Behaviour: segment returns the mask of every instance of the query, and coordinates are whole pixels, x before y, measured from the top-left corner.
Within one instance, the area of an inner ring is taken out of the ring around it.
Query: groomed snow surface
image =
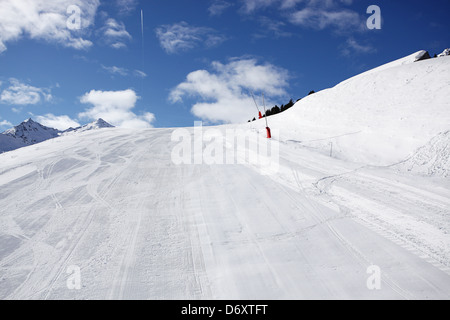
[[[253,165],[175,165],[170,157],[177,143],[170,140],[174,129],[129,130],[110,128],[70,134],[0,155],[0,299],[450,299],[450,184],[448,178],[448,132],[450,128],[449,57],[396,65],[355,77],[333,88],[308,97],[286,112],[268,119],[275,134],[272,144],[280,143],[279,171],[265,176]],[[265,135],[265,122],[257,121],[238,128],[251,130],[250,139]],[[373,290],[370,285],[373,274],[367,273],[374,265],[380,269],[381,288]],[[73,275],[73,266],[80,269],[81,289],[72,291],[68,285]],[[223,133],[235,125],[215,128]],[[206,147],[219,141],[205,142]]]

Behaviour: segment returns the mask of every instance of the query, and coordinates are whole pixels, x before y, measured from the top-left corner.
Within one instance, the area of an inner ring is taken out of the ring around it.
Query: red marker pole
[[[270,139],[272,138],[271,133],[271,129],[268,127],[266,127],[267,133],[267,138]]]

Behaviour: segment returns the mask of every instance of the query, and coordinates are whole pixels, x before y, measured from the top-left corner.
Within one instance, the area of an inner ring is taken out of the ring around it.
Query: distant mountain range
[[[113,126],[107,122],[100,118],[94,122],[75,128],[70,128],[64,131],[63,133],[79,132],[83,132],[85,131],[101,129],[106,128],[111,128],[115,127]]]
[[[106,128],[112,128],[114,127],[102,119],[99,119],[93,122],[77,128],[72,128],[62,131],[52,128],[47,127],[35,121],[31,119],[26,120],[20,124],[12,128],[7,130],[0,134],[0,153],[14,150],[23,147],[31,145],[55,138],[64,134],[77,133],[92,130],[96,130]]]

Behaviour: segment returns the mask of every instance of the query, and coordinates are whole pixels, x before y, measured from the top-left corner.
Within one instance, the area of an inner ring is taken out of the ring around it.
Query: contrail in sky
[[[141,8],[141,25],[142,39],[144,38],[144,18],[143,11]]]

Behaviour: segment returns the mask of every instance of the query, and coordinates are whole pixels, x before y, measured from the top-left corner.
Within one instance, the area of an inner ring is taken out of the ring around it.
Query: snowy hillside
[[[358,79],[372,74],[386,70],[391,68],[398,67],[414,63],[419,61],[423,59],[427,56],[429,57],[429,53],[425,50],[421,50],[408,56],[391,62],[375,68],[367,71],[349,79],[345,81],[341,82],[341,85]]]
[[[350,79],[332,88],[307,97],[286,112],[268,119],[274,134],[273,140],[263,139],[276,156],[277,169],[264,173],[259,164],[234,161],[226,164],[178,164],[173,158],[180,143],[173,134],[187,135],[188,158],[203,160],[211,151],[232,150],[232,160],[240,159],[244,153],[234,151],[234,143],[245,133],[239,130],[237,140],[226,132],[245,128],[249,144],[265,135],[265,123],[261,121],[235,126],[230,125],[200,129],[219,139],[199,139],[198,128],[132,130],[116,128],[84,131],[65,135],[0,155],[0,299],[312,299],[450,299],[450,185],[441,168],[448,168],[450,113],[449,73],[450,56],[416,62],[416,54],[383,68]],[[391,164],[406,160],[399,166],[372,166],[368,164]],[[92,127],[105,126],[101,121]]]
[[[388,165],[403,161],[441,132],[447,132],[450,128],[450,56],[414,62],[425,51],[421,51],[410,56],[362,74],[341,83],[334,87],[309,96],[298,102],[294,107],[283,113],[269,118],[269,127],[282,130],[279,138],[285,142],[297,144],[329,154],[332,143],[334,156],[343,159],[375,165]],[[260,123],[256,122],[249,125],[256,128],[262,127]]]

